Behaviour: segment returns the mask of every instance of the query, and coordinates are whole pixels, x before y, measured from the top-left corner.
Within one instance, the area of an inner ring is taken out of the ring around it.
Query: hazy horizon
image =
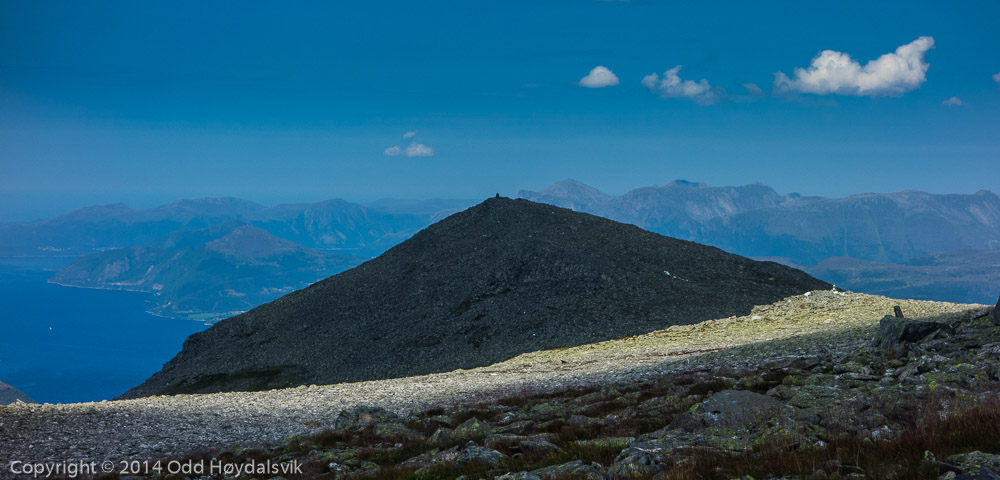
[[[498,193],[503,196],[515,198],[520,190],[538,191],[561,180],[578,180],[576,179],[559,179],[534,188],[522,188],[514,191],[485,193],[477,196],[467,195],[429,195],[424,197],[414,196],[409,197],[386,195],[375,195],[348,197],[333,194],[325,197],[307,195],[263,196],[245,195],[223,195],[153,196],[127,195],[116,197],[109,195],[88,195],[76,197],[33,199],[25,196],[4,198],[8,195],[0,192],[0,203],[9,207],[0,211],[0,223],[19,223],[48,220],[74,210],[91,206],[117,204],[121,203],[132,209],[142,209],[158,207],[177,200],[205,198],[237,198],[268,206],[273,206],[282,204],[313,203],[336,199],[340,199],[359,204],[366,204],[382,200],[392,200],[413,201],[438,199],[445,200],[480,200],[489,198]],[[881,194],[898,192],[902,190],[871,192],[854,192],[841,195],[821,195],[795,190],[787,191],[775,190],[778,194],[785,195],[794,193],[806,196],[813,196],[831,198],[841,198],[853,195],[872,193]],[[698,181],[687,179],[674,179],[646,185],[638,185],[619,191],[609,191],[585,182],[581,182],[612,196],[620,196],[633,189],[659,185],[677,180]],[[917,189],[904,189],[922,191],[933,194],[973,194],[982,190],[998,193],[987,189],[978,189],[970,191],[929,191]],[[716,185],[700,181],[712,187],[740,186],[763,182],[748,182],[736,185]]]

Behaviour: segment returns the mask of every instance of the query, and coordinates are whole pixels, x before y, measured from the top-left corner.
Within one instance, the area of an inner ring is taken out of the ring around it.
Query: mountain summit
[[[599,217],[525,200],[495,198],[453,215],[429,227],[375,259],[190,336],[181,352],[146,382],[126,393],[125,398],[165,394],[267,389],[313,383],[334,383],[406,376],[486,365],[528,352],[625,337],[671,326],[749,312],[753,305],[766,304],[813,289],[827,289],[831,286],[802,272],[775,263],[759,262],[687,241],[667,237]]]

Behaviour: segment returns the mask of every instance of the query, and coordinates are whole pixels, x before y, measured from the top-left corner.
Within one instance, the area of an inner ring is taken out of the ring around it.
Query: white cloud
[[[948,106],[960,106],[964,105],[964,104],[961,99],[958,98],[953,96],[946,100],[942,101],[942,104]]]
[[[412,142],[405,150],[405,154],[409,157],[414,157],[418,156],[425,157],[433,156],[434,152],[433,148],[427,146],[423,144]]]
[[[391,146],[393,147],[386,148],[383,153],[387,156],[397,156],[403,153],[403,151],[401,147],[397,146]]]
[[[908,44],[898,47],[894,53],[885,54],[863,66],[845,53],[825,49],[813,59],[809,69],[795,68],[793,80],[782,72],[775,73],[774,83],[776,91],[796,91],[805,93],[867,96],[897,96],[917,88],[926,80],[926,72],[929,66],[924,57],[927,51],[934,47],[934,39],[929,36],[923,36]]]
[[[741,85],[746,89],[749,94],[757,96],[762,94],[762,89],[757,85],[753,83],[746,83]]]
[[[716,102],[717,96],[706,79],[702,79],[698,82],[690,80],[683,80],[677,75],[682,67],[678,65],[664,72],[662,79],[656,72],[643,77],[641,84],[664,98],[675,98],[679,97],[688,98],[703,104],[710,104]]]
[[[387,148],[382,153],[387,156],[395,156],[404,155],[408,157],[429,157],[434,155],[434,149],[424,144],[418,143],[414,141],[404,148],[404,147],[398,145]],[[412,138],[416,135],[416,131],[408,131],[403,134],[403,138],[406,139]]]
[[[1000,73],[999,73],[992,75],[992,78],[996,83],[1000,84]]]
[[[590,88],[600,88],[617,85],[620,83],[618,77],[610,70],[606,67],[599,65],[591,70],[588,75],[579,80],[579,86]]]

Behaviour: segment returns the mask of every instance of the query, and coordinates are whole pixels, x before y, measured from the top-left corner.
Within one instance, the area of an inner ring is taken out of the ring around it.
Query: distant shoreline
[[[148,294],[152,292],[142,290],[137,290],[125,288],[117,288],[98,286],[88,286],[68,284],[53,281],[51,278],[46,280],[46,283],[59,286],[66,287],[84,289],[110,291],[120,291],[134,293],[143,293]],[[199,319],[187,317],[165,315],[150,309],[144,311],[153,316],[166,319],[196,322],[213,324],[220,320],[236,315],[243,312],[236,313],[232,315],[225,316],[221,316],[217,319],[210,321],[206,321],[206,319]],[[147,299],[145,299],[145,303],[155,304]]]
[[[99,290],[120,291],[125,291],[139,293],[153,293],[145,290],[138,290],[126,288],[117,288],[102,286],[90,286],[67,284],[54,281],[50,278],[46,282],[50,284],[67,287]]]

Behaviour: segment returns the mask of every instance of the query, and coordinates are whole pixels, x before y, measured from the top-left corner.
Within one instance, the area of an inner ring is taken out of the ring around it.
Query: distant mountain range
[[[635,189],[616,197],[608,196],[589,186],[573,180],[563,180],[538,192],[521,191],[518,197],[573,209],[636,225],[654,232],[713,245],[738,254],[750,256],[784,256],[806,264],[814,264],[836,255],[880,262],[903,262],[923,255],[950,250],[1000,250],[1000,196],[982,190],[973,195],[938,195],[914,191],[883,194],[863,194],[842,198],[804,197],[796,194],[780,195],[769,187],[758,184],[735,187],[713,187],[700,183],[675,181],[660,185]]]
[[[874,262],[844,257],[833,257],[815,265],[804,268],[810,274],[853,290],[862,292],[873,291],[895,298],[908,298],[926,300],[939,300],[943,298],[956,302],[994,304],[1000,292],[1000,250],[960,250],[927,255],[901,263]]]
[[[704,184],[682,181],[635,189],[620,196],[610,196],[574,180],[562,180],[538,192],[521,191],[518,197],[583,211],[639,226],[652,231],[713,246],[745,256],[779,260],[846,288],[867,293],[993,304],[1000,289],[1000,269],[978,263],[1000,249],[1000,197],[986,190],[969,195],[938,195],[914,191],[883,194],[863,194],[842,198],[804,197],[796,194],[780,195],[769,187],[757,184],[737,187],[712,187]]]
[[[100,288],[127,288],[156,293],[154,313],[185,318],[216,318],[257,305],[295,285],[303,285],[359,261],[333,261],[319,253],[342,253],[369,259],[403,241],[421,229],[475,203],[469,200],[381,200],[360,205],[342,200],[270,206],[233,198],[180,200],[154,208],[132,209],[121,204],[86,207],[44,222],[0,225],[0,256],[84,256],[54,279],[61,283]],[[795,194],[781,195],[765,185],[715,187],[680,180],[633,190],[615,197],[577,181],[565,179],[537,192],[521,191],[519,197],[598,215],[666,235],[710,245],[751,258],[771,259],[800,268],[844,288],[867,293],[993,304],[1000,289],[1000,271],[983,262],[1000,249],[1000,197],[984,190],[970,195],[939,195],[912,191],[882,194],[863,194],[842,198],[807,197]],[[248,241],[233,242],[223,264],[233,274],[207,275],[203,261],[212,248],[190,249],[147,275],[136,268],[165,262],[166,254],[180,251],[162,246],[178,233],[210,230],[228,222],[258,228]],[[287,257],[289,272],[238,267],[256,255],[250,252],[263,232],[297,245],[294,262]],[[128,273],[117,271],[128,258]],[[924,262],[923,258],[936,258],[945,263]],[[240,278],[238,288],[230,284]]]
[[[325,384],[417,375],[492,364],[526,352],[577,345],[639,334],[671,326],[750,312],[752,307],[830,285],[797,270],[772,262],[760,262],[695,243],[667,237],[599,217],[525,200],[493,198],[434,224],[374,260],[227,320],[188,338],[181,352],[145,383],[124,395],[128,398],[164,394],[271,389],[312,383]]]
[[[85,207],[45,222],[0,225],[0,256],[57,256],[80,257],[59,271],[50,281],[70,286],[141,291],[151,293],[151,313],[171,317],[211,321],[234,315],[356,265],[379,254],[437,220],[473,204],[470,200],[438,199],[415,201],[384,199],[363,206],[338,199],[315,203],[287,204],[270,207],[235,198],[204,198],[178,201],[149,209],[132,209],[122,204]]]
[[[365,256],[375,256],[441,217],[472,205],[472,200],[440,200],[414,201],[382,200],[366,206],[337,199],[316,203],[286,204],[269,207],[237,198],[204,198],[178,201],[148,209],[132,209],[122,204],[86,207],[44,222],[0,225],[0,256],[78,256],[108,249],[150,244],[175,232],[203,229],[234,220],[249,223],[276,236],[313,249],[343,251]]]
[[[173,317],[213,320],[234,315],[362,263],[366,259],[358,256],[317,251],[277,237],[258,227],[236,221],[229,221],[220,225],[198,230],[172,233],[164,239],[145,246],[110,250],[81,257],[59,271],[50,281],[67,286],[129,290],[153,293],[151,313]]]

